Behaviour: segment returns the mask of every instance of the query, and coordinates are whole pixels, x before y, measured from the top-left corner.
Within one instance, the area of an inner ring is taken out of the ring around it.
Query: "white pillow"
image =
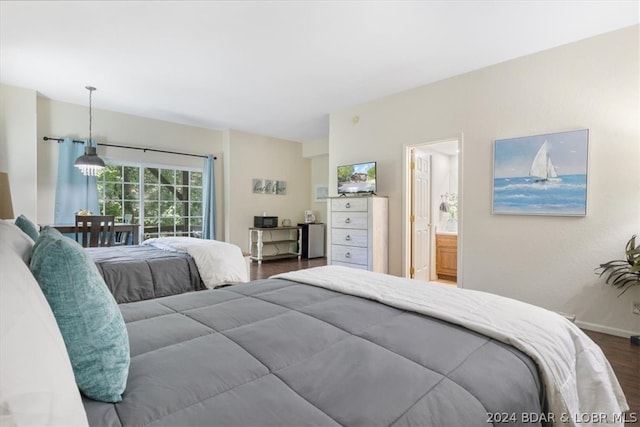
[[[0,241],[3,245],[7,245],[22,258],[24,262],[28,265],[29,263],[34,242],[30,237],[11,221],[5,220],[0,220]]]
[[[87,418],[74,377],[70,361],[60,332],[52,312],[39,286],[19,254],[4,239],[0,244],[0,405],[2,411],[0,418],[4,422],[13,422],[18,426],[88,426]]]

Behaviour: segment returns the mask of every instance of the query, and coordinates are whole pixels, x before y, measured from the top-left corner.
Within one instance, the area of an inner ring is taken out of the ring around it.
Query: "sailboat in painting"
[[[558,176],[556,169],[551,160],[549,149],[549,145],[547,141],[545,141],[538,151],[531,165],[528,176],[535,177],[535,183],[558,182],[562,180]]]
[[[552,215],[586,215],[588,130],[581,130],[498,140],[495,141],[494,158],[493,206],[493,214]]]

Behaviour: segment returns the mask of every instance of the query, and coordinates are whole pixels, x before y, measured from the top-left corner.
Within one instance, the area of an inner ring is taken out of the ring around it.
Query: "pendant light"
[[[84,154],[76,159],[74,165],[77,168],[86,176],[96,176],[100,170],[102,170],[105,166],[104,162],[97,154],[96,146],[93,146],[92,133],[92,92],[96,90],[96,88],[91,86],[86,86],[86,89],[89,90],[89,140],[87,145],[84,150]]]

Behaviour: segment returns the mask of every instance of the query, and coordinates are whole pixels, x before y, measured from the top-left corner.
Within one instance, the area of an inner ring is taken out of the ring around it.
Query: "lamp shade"
[[[86,176],[96,176],[98,172],[104,168],[105,164],[103,160],[98,156],[96,151],[96,147],[91,146],[87,146],[84,150],[84,155],[80,156],[75,160],[74,165],[77,168]]]
[[[13,210],[11,194],[8,173],[4,172],[0,172],[0,219],[11,219],[15,218]]]

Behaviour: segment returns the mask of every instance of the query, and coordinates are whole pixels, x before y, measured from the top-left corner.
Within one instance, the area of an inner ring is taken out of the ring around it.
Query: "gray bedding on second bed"
[[[126,303],[178,294],[186,292],[204,289],[197,267],[192,257],[185,253],[173,252],[143,245],[105,247],[95,248],[85,248],[96,264],[108,287],[118,303]]]
[[[376,302],[282,279],[267,279],[224,288],[120,305],[129,333],[131,362],[127,386],[122,402],[114,405],[83,399],[91,426],[333,426],[337,425],[386,426],[459,426],[486,425],[492,413],[520,414],[541,413],[544,408],[544,392],[535,365],[530,358],[514,348],[447,322],[393,308]]]

